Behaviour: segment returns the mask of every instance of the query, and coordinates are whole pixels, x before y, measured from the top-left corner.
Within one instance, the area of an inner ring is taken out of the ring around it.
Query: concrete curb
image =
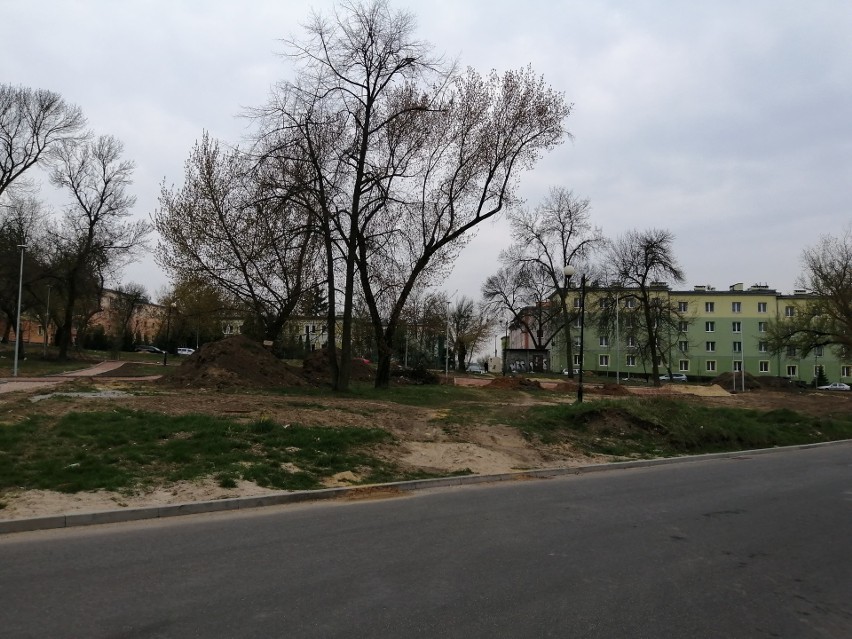
[[[746,458],[757,455],[850,444],[852,440],[835,441],[793,446],[656,459],[619,462],[571,467],[540,469],[489,475],[470,475],[315,490],[291,492],[208,501],[86,513],[78,513],[13,520],[0,520],[0,534],[125,522],[216,512],[243,510],[315,501],[319,501],[373,494],[402,493],[429,489],[531,479],[546,479],[568,475],[580,475],[608,471],[697,462],[716,459]]]

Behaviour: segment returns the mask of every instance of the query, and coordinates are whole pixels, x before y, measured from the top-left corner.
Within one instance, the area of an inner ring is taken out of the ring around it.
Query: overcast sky
[[[564,186],[591,200],[593,220],[612,238],[630,229],[667,228],[676,235],[675,252],[688,277],[684,286],[766,283],[785,292],[793,290],[803,248],[850,223],[852,192],[852,3],[847,0],[715,0],[706,3],[671,0],[486,0],[401,0],[392,4],[417,15],[418,35],[441,52],[483,72],[530,65],[575,106],[566,124],[574,136],[521,178],[521,194],[532,208],[551,186]],[[289,62],[280,57],[282,37],[298,36],[311,8],[326,12],[334,3],[317,0],[67,0],[0,0],[0,81],[53,90],[82,108],[94,132],[118,136],[136,167],[132,192],[137,196],[136,215],[147,220],[156,207],[160,182],[181,185],[185,157],[203,131],[234,144],[246,133],[246,121],[237,117],[245,107],[262,105],[273,82],[293,76]],[[482,280],[498,268],[498,252],[510,243],[505,222],[487,222],[463,253],[446,288],[479,299]],[[169,281],[150,258],[127,269],[124,280],[143,283],[155,296]]]

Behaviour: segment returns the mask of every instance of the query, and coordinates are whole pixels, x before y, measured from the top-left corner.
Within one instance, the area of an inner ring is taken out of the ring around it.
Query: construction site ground
[[[305,363],[304,371],[298,371],[243,342],[232,342],[216,349],[206,347],[189,358],[172,363],[181,367],[170,376],[158,379],[152,366],[150,375],[121,376],[122,366],[109,363],[72,378],[51,379],[44,385],[13,387],[13,381],[0,384],[0,404],[8,424],[31,414],[58,415],[74,411],[102,410],[117,406],[172,415],[199,413],[220,415],[239,420],[270,419],[277,423],[311,426],[358,426],[384,429],[393,434],[396,443],[379,452],[402,467],[448,474],[466,469],[478,475],[546,468],[578,466],[613,461],[605,456],[588,457],[566,444],[544,444],[522,436],[517,427],[477,421],[474,410],[469,420],[449,426],[442,420],[442,408],[405,405],[377,399],[366,400],[324,392],[320,399],[308,390],[327,383],[327,364],[320,359]],[[12,490],[0,495],[0,519],[25,518],[64,513],[85,512],[277,493],[240,480],[234,488],[222,488],[212,479],[161,486],[132,494],[97,492],[69,494],[32,490]],[[852,393],[818,391],[757,389],[735,394],[718,385],[670,384],[661,387],[606,384],[592,378],[585,386],[587,402],[602,398],[675,394],[706,405],[769,410],[784,408],[811,415],[847,414],[852,408]],[[483,386],[497,394],[488,403],[496,402],[505,414],[517,414],[536,404],[576,401],[576,384],[560,380],[458,375],[445,379],[443,383]],[[328,479],[327,486],[348,485],[359,479],[349,472]],[[367,382],[374,372],[368,364],[362,364],[353,371],[356,379]],[[290,385],[287,394],[263,391],[279,385],[282,378]]]

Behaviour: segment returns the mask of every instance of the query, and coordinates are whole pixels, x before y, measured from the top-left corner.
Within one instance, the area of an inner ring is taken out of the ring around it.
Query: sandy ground
[[[85,396],[68,395],[46,399],[43,388],[23,389],[0,397],[0,409],[12,417],[37,413],[58,414],[77,409],[86,410],[119,404],[123,407],[177,414],[204,412],[248,420],[263,416],[282,424],[297,423],[308,425],[346,425],[384,428],[393,433],[401,444],[379,452],[404,467],[447,473],[467,469],[476,474],[494,474],[540,468],[577,466],[612,461],[605,457],[587,457],[567,445],[535,445],[523,438],[515,427],[472,423],[447,426],[440,421],[442,411],[343,398],[323,398],[321,403],[312,398],[199,391],[155,391],[130,379],[89,379],[79,374],[72,391],[88,391]],[[10,491],[0,497],[5,506],[0,511],[0,519],[15,519],[66,513],[88,512],[259,495],[275,492],[248,482],[239,482],[236,488],[225,489],[210,481],[186,482],[129,495],[101,491],[71,495],[46,491]],[[632,387],[633,394],[691,394],[710,404],[768,409],[782,406],[814,413],[852,409],[852,393],[750,393],[734,395],[716,386],[673,384],[660,389]],[[555,392],[529,393],[515,391],[503,393],[505,411],[520,410],[533,403],[572,401],[573,395]],[[341,486],[359,481],[353,473],[343,473],[329,479],[326,486]],[[456,383],[480,385],[487,380],[478,377]],[[97,391],[104,393],[99,397],[90,394]],[[588,389],[594,394],[594,383]]]

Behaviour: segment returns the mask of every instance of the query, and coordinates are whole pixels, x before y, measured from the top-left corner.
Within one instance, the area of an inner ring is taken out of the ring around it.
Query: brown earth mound
[[[160,383],[173,386],[203,388],[257,388],[302,387],[311,385],[300,374],[298,370],[291,367],[276,358],[259,344],[241,334],[203,345],[201,349],[185,359],[176,373],[161,379]]]
[[[710,382],[717,385],[726,390],[736,389],[741,391],[743,382],[741,374],[737,373],[734,380],[734,373],[730,372],[724,372]],[[751,374],[745,372],[745,384],[746,390],[754,390],[762,388],[761,382]]]
[[[494,378],[490,383],[485,386],[486,388],[524,390],[542,390],[541,384],[537,381],[518,376],[518,377],[507,376]]]
[[[305,378],[316,384],[328,384],[331,380],[331,366],[327,349],[322,349],[311,352],[303,361],[303,374]],[[372,366],[361,359],[353,359],[351,367],[351,380],[365,382],[373,381],[375,378],[375,372]]]

